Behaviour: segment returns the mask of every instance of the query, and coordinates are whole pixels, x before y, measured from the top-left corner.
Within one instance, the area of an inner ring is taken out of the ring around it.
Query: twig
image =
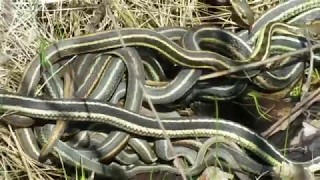
[[[219,77],[224,76],[238,72],[247,70],[256,69],[258,68],[274,62],[283,60],[285,58],[296,55],[308,52],[308,51],[320,48],[320,44],[317,44],[315,45],[297,50],[293,52],[284,53],[284,54],[277,56],[272,57],[267,59],[263,61],[256,62],[248,64],[235,67],[231,69],[221,71],[212,73],[201,77],[200,80],[203,80],[215,78]],[[292,61],[298,61],[301,59],[296,59]]]
[[[173,162],[175,165],[179,170],[183,179],[186,180],[187,180],[186,174],[184,173],[183,166],[180,162],[178,158],[175,154],[173,147],[173,146],[167,133],[164,127],[156,110],[149,96],[141,82],[138,84],[140,85],[142,90],[143,90],[143,93],[145,96],[151,109],[155,116],[155,118],[158,122],[158,123],[162,130],[164,135],[165,139],[168,143],[169,150],[170,150],[174,157],[174,161]]]
[[[299,116],[302,112],[302,108],[311,106],[313,103],[319,100],[320,100],[320,88],[319,88],[316,90],[302,101],[296,104],[296,105],[292,110],[293,113],[286,116],[282,118],[275,123],[267,130],[262,133],[262,136],[269,137],[276,133],[277,128],[283,124],[288,118],[290,122],[294,120],[291,120]]]
[[[312,79],[312,75],[314,67],[314,54],[312,49],[310,49],[310,61],[309,70],[306,83],[302,86],[302,91],[301,100],[303,100],[308,92],[309,90]],[[306,38],[308,46],[309,48],[312,45],[309,37],[309,33],[308,29],[305,29]]]

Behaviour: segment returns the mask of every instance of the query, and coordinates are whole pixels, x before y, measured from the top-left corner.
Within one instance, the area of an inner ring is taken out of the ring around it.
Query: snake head
[[[320,37],[320,20],[315,20],[310,23],[311,24],[302,25],[302,28],[306,28],[304,29],[306,30],[311,34],[312,38],[319,39]]]
[[[235,14],[235,22],[242,26],[246,26],[249,30],[250,31],[254,22],[254,14],[252,10],[246,0],[230,0],[231,5]]]
[[[2,118],[2,120],[8,124],[12,125],[16,127],[28,127],[32,126],[35,122],[34,119],[33,119],[29,117],[13,114],[9,114],[11,115],[4,115]]]

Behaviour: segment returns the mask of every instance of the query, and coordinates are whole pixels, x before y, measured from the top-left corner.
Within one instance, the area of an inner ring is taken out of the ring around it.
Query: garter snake
[[[259,175],[267,170],[268,170],[272,169],[270,167],[261,165],[257,163],[250,158],[242,155],[226,156],[224,151],[228,151],[229,153],[233,153],[238,152],[239,154],[244,153],[234,142],[230,142],[226,139],[223,137],[211,137],[213,138],[208,138],[202,145],[199,149],[196,160],[192,167],[187,170],[188,175],[189,174],[199,174],[205,167],[206,166],[211,166],[212,162],[216,161],[216,157],[214,156],[222,156],[222,158],[227,158],[227,159],[231,158],[235,160],[232,161],[237,163],[234,164],[243,164],[248,163],[252,165],[243,166],[241,167],[248,168],[249,168],[248,171]],[[213,145],[219,146],[212,149],[209,148]],[[235,149],[232,152],[231,149]],[[237,161],[234,159],[236,157]],[[239,157],[241,157],[241,161]],[[208,154],[205,153],[208,152]],[[207,163],[202,163],[205,162]]]
[[[79,89],[79,87],[85,82],[82,82],[86,79],[86,75],[90,72],[87,71],[91,70],[86,67],[91,67],[91,63],[92,65],[94,63],[93,59],[98,55],[94,53],[88,53],[86,54],[81,54],[77,55],[77,56],[74,61],[73,66],[72,66],[75,71],[75,78],[78,80],[74,82],[75,89]]]
[[[253,44],[255,40],[258,36],[258,32],[267,24],[270,22],[275,21],[287,21],[293,18],[299,14],[306,12],[313,9],[314,8],[320,7],[320,0],[288,0],[288,1],[281,3],[268,11],[265,14],[258,18],[252,26],[250,33],[246,30],[243,31],[237,34],[249,44]]]
[[[36,121],[41,121],[41,119],[50,120],[62,120],[69,121],[101,123],[108,125],[139,136],[146,136],[156,138],[163,138],[164,136],[161,129],[155,119],[143,116],[113,105],[92,100],[72,100],[60,99],[46,100],[37,98],[33,98],[14,94],[0,93],[1,104],[0,111],[5,112],[9,111],[16,112],[16,114],[33,118],[37,118]],[[286,158],[273,146],[257,134],[249,129],[239,124],[225,120],[210,118],[195,118],[190,117],[182,118],[166,119],[162,121],[167,133],[170,138],[197,137],[209,137],[217,135],[232,139],[238,144],[248,149],[256,154],[271,165],[278,166],[283,162],[302,165],[307,168],[312,165],[320,163],[320,157],[316,157],[312,161],[304,162],[296,162]],[[103,129],[106,127],[100,127]]]
[[[220,0],[212,1],[208,0],[210,1],[203,1],[206,3],[217,6],[231,6],[232,8],[231,12],[235,15],[234,17],[234,21],[240,26],[244,26],[249,29],[250,29],[252,25],[254,22],[254,14],[250,6],[246,0]]]
[[[84,73],[85,75],[83,80],[83,84],[82,82],[79,87],[77,87],[76,91],[74,94],[75,97],[82,98],[87,98],[91,93],[98,82],[104,70],[110,62],[112,58],[110,55],[98,54],[96,54],[93,58],[89,58],[85,59],[85,60],[93,62],[89,69],[87,68],[85,68],[89,71],[86,73],[88,74]],[[81,58],[79,61],[82,60]]]

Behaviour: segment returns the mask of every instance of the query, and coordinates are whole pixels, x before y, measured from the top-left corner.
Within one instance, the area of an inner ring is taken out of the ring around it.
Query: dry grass
[[[0,146],[0,167],[1,169],[0,178],[11,180],[14,179],[29,179],[27,177],[26,168],[21,160],[21,156],[25,157],[29,167],[29,173],[33,179],[55,179],[58,177],[62,177],[63,173],[61,169],[58,169],[52,166],[44,165],[30,158],[25,154],[20,152],[17,147],[19,145],[15,139],[16,139],[15,135],[11,129],[4,126],[0,124],[0,133],[1,137]]]
[[[2,0],[0,3],[0,62],[2,65],[0,67],[0,88],[12,92],[16,91],[25,66],[38,54],[40,45],[43,40],[50,42],[66,38],[82,35],[91,32],[97,32],[114,28],[115,24],[114,25],[110,17],[105,15],[104,6],[98,5],[99,2],[95,0],[73,0],[64,2],[56,0],[59,3],[49,4],[42,3],[36,4],[34,0],[17,0],[13,4],[11,0]],[[212,24],[226,28],[234,31],[238,28],[231,18],[230,7],[214,7],[197,0],[109,0],[111,2],[111,9],[116,21],[120,27],[134,27],[155,28],[165,26],[192,26],[198,24]],[[14,140],[14,133],[10,132],[6,126],[0,126],[0,179],[26,179],[27,170],[22,162],[21,155],[26,158],[29,168],[29,172],[34,179],[51,179],[64,176],[62,170],[52,167],[46,166],[34,161],[18,151],[16,142]],[[270,7],[277,4],[279,0],[254,0],[250,2],[257,17]],[[38,2],[49,2],[55,0],[44,0]]]

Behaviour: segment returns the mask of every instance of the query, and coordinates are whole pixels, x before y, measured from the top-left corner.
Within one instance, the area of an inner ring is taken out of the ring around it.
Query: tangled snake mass
[[[137,28],[120,28],[62,40],[52,43],[42,54],[35,57],[28,65],[23,75],[17,93],[0,92],[1,101],[0,111],[4,113],[2,120],[15,127],[15,132],[26,154],[38,161],[52,165],[61,158],[64,164],[72,167],[76,166],[96,175],[113,179],[128,179],[140,174],[163,172],[180,176],[182,172],[188,177],[198,177],[208,166],[215,166],[234,173],[237,178],[242,180],[251,178],[267,172],[266,176],[273,176],[274,167],[280,166],[285,163],[302,167],[306,170],[314,172],[318,170],[320,165],[320,156],[304,162],[295,161],[287,157],[266,139],[248,127],[231,119],[224,119],[193,112],[194,105],[204,103],[214,104],[218,101],[229,102],[239,100],[252,91],[271,93],[283,91],[292,87],[301,76],[306,76],[306,71],[310,66],[310,50],[284,57],[279,61],[264,63],[269,58],[315,46],[312,57],[315,69],[319,68],[320,60],[319,38],[320,28],[320,0],[291,0],[280,3],[254,21],[250,28],[235,32],[211,25],[197,25],[190,27],[163,27],[155,29]],[[180,168],[174,163],[178,158],[183,162]],[[243,17],[247,23],[252,23],[249,15]],[[43,88],[40,96],[37,89],[41,84]],[[223,77],[219,72],[227,72]],[[261,63],[259,66],[248,66]]]

